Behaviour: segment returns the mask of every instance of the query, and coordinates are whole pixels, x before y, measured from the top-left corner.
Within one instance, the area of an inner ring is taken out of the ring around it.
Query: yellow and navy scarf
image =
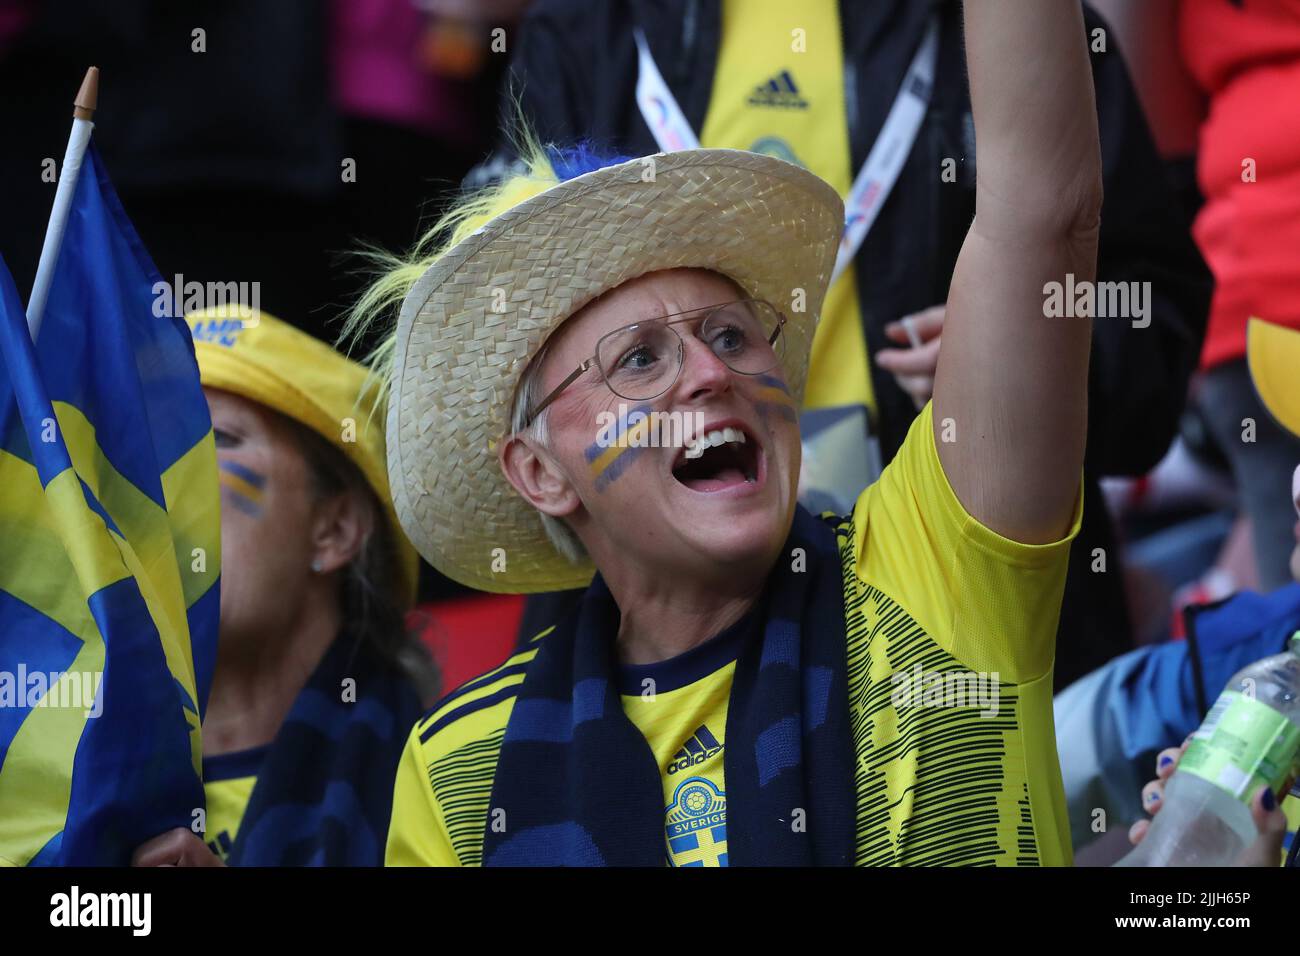
[[[851,865],[855,830],[854,759],[849,721],[842,568],[833,527],[799,508],[786,546],[766,584],[762,623],[737,660],[728,713],[724,772],[728,794],[728,848],[732,866]],[[621,708],[614,645],[620,614],[607,587],[598,575],[573,613],[544,639],[528,670],[507,725],[495,776],[484,840],[484,865],[661,866],[665,861],[663,792],[658,765],[647,741]]]
[[[406,737],[424,708],[412,682],[395,667],[353,638],[337,638],[293,704],[262,765],[227,863],[232,866],[382,866],[393,795],[393,782]]]

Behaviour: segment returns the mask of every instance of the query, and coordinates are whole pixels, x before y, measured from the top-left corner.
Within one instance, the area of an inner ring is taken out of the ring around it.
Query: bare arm
[[[1045,286],[1073,274],[1075,283],[1094,280],[1101,194],[1101,170],[1096,112],[1081,9],[1077,0],[966,0],[966,40],[978,153],[976,215],[957,261],[949,296],[943,346],[935,382],[934,433],[940,459],[957,497],[976,520],[1004,536],[1027,543],[1054,541],[1066,533],[1079,490],[1086,434],[1086,393],[1091,319],[1045,317]]]

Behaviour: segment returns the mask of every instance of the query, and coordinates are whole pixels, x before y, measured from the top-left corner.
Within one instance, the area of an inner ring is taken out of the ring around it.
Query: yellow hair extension
[[[511,138],[522,169],[475,193],[466,194],[443,214],[404,257],[378,248],[363,249],[358,253],[378,275],[347,314],[338,347],[349,355],[358,343],[383,330],[382,340],[363,360],[370,370],[369,387],[374,386],[375,402],[370,411],[372,417],[388,394],[397,319],[403,299],[426,270],[444,254],[492,219],[560,182],[543,147],[525,123],[519,121]]]

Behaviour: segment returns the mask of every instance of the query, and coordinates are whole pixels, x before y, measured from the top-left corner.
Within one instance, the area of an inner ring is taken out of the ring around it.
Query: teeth
[[[688,444],[684,456],[687,460],[701,457],[705,450],[728,443],[737,443],[744,444],[746,440],[744,432],[739,429],[728,427],[721,430],[714,430]]]

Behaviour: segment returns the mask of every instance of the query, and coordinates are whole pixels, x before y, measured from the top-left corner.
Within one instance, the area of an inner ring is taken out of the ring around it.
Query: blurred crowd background
[[[704,119],[706,138],[728,135],[713,94],[726,79],[744,92],[767,85],[768,104],[798,105],[798,70],[784,88],[778,63],[750,65],[727,39],[746,0],[149,0],[0,0],[0,249],[22,290],[30,288],[55,187],[40,176],[44,159],[61,161],[73,96],[88,63],[103,71],[95,137],[128,212],[165,278],[260,282],[261,308],[331,342],[368,277],[356,252],[364,245],[405,251],[466,179],[480,183],[512,158],[502,130],[517,106],[546,140],[592,140],[600,148],[636,156],[656,149],[635,99],[635,27],[643,28],[688,118]],[[1184,637],[1184,609],[1238,592],[1291,587],[1295,516],[1289,490],[1300,442],[1274,424],[1252,391],[1244,360],[1248,316],[1300,328],[1300,7],[1296,0],[1103,0],[1089,11],[1097,85],[1107,191],[1100,277],[1152,282],[1152,326],[1098,322],[1087,506],[1091,526],[1079,537],[1058,647],[1058,689],[1128,650]],[[895,339],[886,324],[942,302],[952,260],[969,221],[975,164],[955,1],[847,0],[838,5],[843,39],[845,136],[777,144],[820,173],[847,142],[851,173],[876,135],[921,33],[932,15],[944,24],[936,91],[912,156],[857,262],[856,279],[878,424],[888,459],[891,434],[903,434],[925,386],[875,364],[875,353]],[[523,599],[473,594],[424,568],[416,618],[448,688],[501,660],[516,641]],[[943,156],[960,158],[959,197],[935,209],[918,183],[937,181]],[[750,6],[757,18],[774,5]]]

